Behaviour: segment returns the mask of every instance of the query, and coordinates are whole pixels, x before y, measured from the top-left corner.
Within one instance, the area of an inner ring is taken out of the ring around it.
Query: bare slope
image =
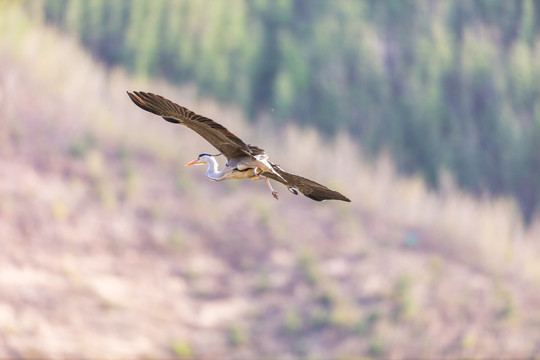
[[[341,136],[334,145],[321,142],[316,133],[288,127],[279,131],[264,124],[248,130],[235,109],[223,109],[209,101],[197,101],[192,90],[130,80],[119,71],[107,72],[71,41],[47,29],[30,25],[17,9],[0,6],[0,222],[0,357],[114,358],[230,357],[251,359],[266,356],[328,358],[361,355],[376,357],[528,357],[539,353],[538,270],[538,230],[523,231],[513,206],[504,201],[475,201],[447,187],[445,194],[429,194],[420,180],[396,178],[390,160],[383,158],[372,168],[365,163],[350,140]],[[180,166],[201,152],[213,149],[186,129],[169,125],[135,108],[124,93],[130,89],[144,89],[165,95],[224,124],[244,139],[263,146],[283,167],[332,185],[351,196],[352,204],[318,203],[286,193],[276,202],[261,182],[209,183],[200,169],[186,169]],[[312,153],[322,154],[319,159],[309,159]]]

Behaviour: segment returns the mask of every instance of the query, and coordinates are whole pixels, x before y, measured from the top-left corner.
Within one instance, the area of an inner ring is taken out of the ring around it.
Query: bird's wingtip
[[[141,94],[145,94],[145,93],[141,91],[137,91],[133,90],[133,91],[126,90],[126,92],[130,97],[135,96],[140,97]]]
[[[335,198],[336,200],[340,200],[346,202],[351,202],[351,200],[347,197],[341,194],[338,195],[340,196]]]

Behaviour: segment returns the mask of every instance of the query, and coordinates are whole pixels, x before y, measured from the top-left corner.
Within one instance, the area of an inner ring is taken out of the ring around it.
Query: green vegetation
[[[536,1],[476,0],[433,1],[429,0],[386,1],[368,0],[354,2],[246,0],[223,1],[157,0],[111,1],[45,0],[41,2],[27,1],[29,11],[79,38],[94,54],[111,66],[122,65],[140,76],[158,76],[177,83],[195,82],[201,92],[241,105],[253,120],[259,112],[271,113],[276,122],[293,121],[316,126],[327,133],[345,131],[354,135],[369,153],[376,154],[383,148],[390,149],[401,172],[419,172],[431,186],[438,187],[440,170],[450,170],[459,185],[475,193],[512,194],[518,201],[528,221],[533,216],[540,201],[540,24],[540,3]]]
[[[411,292],[411,286],[412,288],[411,280],[405,276],[400,276],[396,281],[393,291],[392,296],[394,304],[393,305],[393,318],[398,321],[404,319],[410,319],[414,317],[417,311],[415,307],[414,301]]]
[[[381,316],[378,312],[372,312],[368,314],[367,314],[361,319],[359,320],[355,326],[355,329],[358,333],[359,334],[363,336],[371,334],[376,326],[378,321],[380,320]]]
[[[189,343],[182,341],[178,340],[172,343],[172,349],[177,358],[182,359],[189,359],[193,357],[193,351]]]
[[[320,270],[318,266],[318,261],[312,252],[305,250],[300,255],[298,260],[298,264],[299,270],[302,276],[309,285],[315,287],[319,283],[320,279]]]
[[[385,349],[384,346],[384,342],[379,339],[373,339],[369,346],[368,353],[369,351],[370,356],[377,357],[382,357],[384,354]]]
[[[245,329],[240,325],[235,325],[227,329],[227,337],[229,344],[233,347],[238,347],[246,345],[248,341],[248,335]]]
[[[301,315],[298,310],[293,309],[289,309],[285,314],[284,323],[285,329],[290,333],[296,333],[302,330],[303,325],[303,321]]]
[[[180,229],[178,229],[169,234],[169,243],[172,248],[178,251],[182,250],[182,249],[185,245],[185,239]]]

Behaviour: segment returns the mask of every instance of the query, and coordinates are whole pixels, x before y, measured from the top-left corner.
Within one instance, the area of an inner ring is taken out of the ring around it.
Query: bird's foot
[[[277,192],[275,191],[274,190],[271,185],[268,178],[266,176],[265,181],[266,183],[271,191],[271,192],[273,196],[276,200],[279,200],[279,197]]]

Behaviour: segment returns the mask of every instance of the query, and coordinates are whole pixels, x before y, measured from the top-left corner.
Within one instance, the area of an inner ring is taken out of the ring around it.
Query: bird
[[[206,117],[197,114],[192,111],[169,100],[162,96],[147,92],[139,91],[127,92],[128,96],[139,107],[149,112],[160,116],[165,120],[171,123],[183,125],[191,129],[200,135],[219,151],[219,154],[202,153],[194,160],[186,164],[186,166],[207,164],[206,176],[209,180],[218,181],[233,179],[248,179],[255,180],[264,179],[273,197],[278,200],[279,196],[270,183],[270,179],[284,184],[292,194],[297,196],[299,192],[314,201],[337,200],[348,202],[351,200],[342,194],[316,182],[303,177],[286,172],[280,166],[269,161],[268,156],[264,150],[257,146],[247,144],[220,124]],[[215,158],[222,155],[227,159],[224,169],[218,170],[219,165]]]

